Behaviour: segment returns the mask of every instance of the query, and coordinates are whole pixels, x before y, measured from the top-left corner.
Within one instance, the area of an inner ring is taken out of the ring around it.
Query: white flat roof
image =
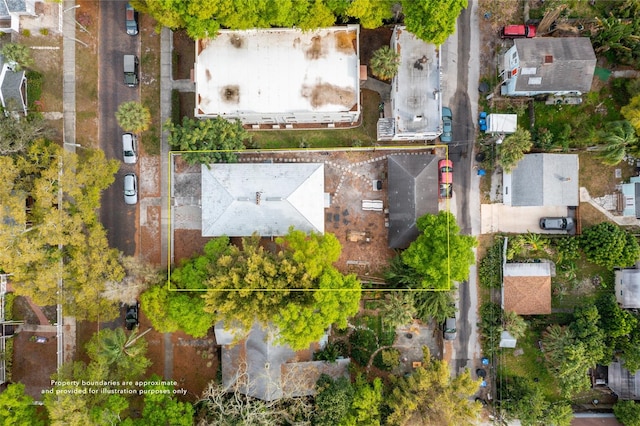
[[[487,119],[487,123],[488,127],[486,131],[488,133],[514,133],[517,129],[517,114],[497,114],[493,113],[488,115]]]
[[[201,197],[202,203],[202,236],[248,236],[256,232],[262,236],[278,236],[285,235],[290,227],[307,232],[324,233],[324,163],[286,163],[278,164],[244,163],[242,164],[211,164],[210,169],[204,164],[201,169],[202,177]]]
[[[304,32],[297,29],[256,29],[239,31],[221,30],[215,39],[201,39],[196,42],[195,80],[196,84],[196,111],[204,115],[222,115],[243,112],[273,113],[278,112],[339,112],[350,111],[358,104],[359,74],[359,26],[351,26],[325,28]]]

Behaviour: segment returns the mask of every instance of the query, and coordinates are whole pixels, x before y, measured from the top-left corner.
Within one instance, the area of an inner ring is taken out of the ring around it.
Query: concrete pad
[[[539,219],[542,217],[557,217],[568,216],[568,210],[566,206],[525,206],[517,207],[497,203],[493,204],[481,204],[481,233],[484,234],[497,232],[518,233],[525,233],[530,231],[536,233],[565,233],[561,231],[545,231],[539,228]]]

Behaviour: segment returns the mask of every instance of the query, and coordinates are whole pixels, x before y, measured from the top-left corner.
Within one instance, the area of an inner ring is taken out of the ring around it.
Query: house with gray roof
[[[514,45],[504,54],[501,75],[502,80],[501,95],[506,96],[533,96],[545,94],[579,96],[590,91],[596,64],[596,56],[589,37],[537,37],[529,39],[518,39],[514,41]]]
[[[438,172],[437,165],[438,159],[435,155],[427,154],[417,155],[388,155],[388,189],[389,211],[388,243],[390,248],[406,248],[418,237],[419,233],[416,222],[417,218],[427,214],[438,214]]]
[[[20,112],[27,116],[27,80],[24,70],[18,71],[14,71],[10,64],[6,63],[4,58],[0,53],[0,104],[6,112]]]
[[[391,108],[385,108],[385,117],[379,119],[377,125],[377,139],[382,141],[415,140],[432,140],[438,137],[442,132],[441,77],[441,60],[439,46],[426,43],[411,33],[403,26],[396,26],[391,37],[391,48],[400,56],[400,64],[397,73],[392,80],[390,98]]]
[[[503,173],[503,203],[512,206],[565,206],[570,207],[579,205],[579,184],[578,180],[579,166],[578,154],[527,154],[510,173]]]
[[[0,0],[0,32],[8,33],[13,32],[19,32],[20,28],[20,16],[35,16],[35,4],[39,2],[38,0]]]
[[[271,401],[286,397],[295,397],[316,395],[315,385],[321,374],[326,374],[336,379],[340,377],[349,377],[348,367],[351,359],[338,359],[332,363],[324,361],[312,361],[312,354],[326,345],[326,337],[320,342],[312,344],[308,350],[294,352],[289,345],[277,344],[276,330],[256,324],[242,340],[237,341],[233,333],[225,329],[221,322],[215,325],[216,341],[221,347],[221,369],[223,386],[228,389],[236,389],[242,394],[267,401]]]
[[[201,172],[202,228],[202,236],[248,236],[256,232],[263,237],[285,235],[290,227],[307,232],[324,233],[325,183],[323,163],[257,163],[223,164],[202,165]]]
[[[630,178],[629,183],[620,184],[620,196],[618,202],[619,212],[621,210],[622,216],[633,217],[640,219],[640,176],[634,176]]]
[[[640,309],[640,269],[632,268],[620,269],[615,271],[615,293],[618,304],[625,309]]]

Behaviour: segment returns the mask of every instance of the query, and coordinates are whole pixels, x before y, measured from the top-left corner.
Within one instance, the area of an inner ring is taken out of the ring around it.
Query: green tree
[[[480,406],[477,402],[473,402],[469,399],[477,391],[479,383],[473,380],[468,370],[452,379],[447,362],[430,358],[429,350],[425,346],[423,366],[419,367],[410,375],[393,380],[390,394],[387,398],[386,403],[390,413],[387,419],[387,425],[402,425],[406,424],[419,425],[444,424],[450,425],[473,424],[478,418],[480,411]]]
[[[204,120],[194,120],[184,116],[181,125],[175,125],[170,120],[166,122],[164,128],[169,132],[168,143],[173,150],[184,151],[183,158],[189,164],[232,163],[237,162],[236,152],[244,149],[244,142],[249,137],[239,120],[232,122],[220,117]]]
[[[373,75],[383,80],[390,80],[397,74],[400,63],[400,55],[389,46],[384,46],[374,52],[370,62],[371,71]]]
[[[17,71],[30,67],[34,62],[30,52],[30,48],[25,45],[14,43],[5,43],[0,51],[4,57],[6,63],[15,62],[14,70]]]
[[[526,330],[528,326],[526,322],[522,317],[518,315],[513,311],[505,311],[503,314],[504,329],[510,333],[513,337],[517,339],[525,336]]]
[[[480,285],[484,288],[492,289],[493,288],[500,288],[502,285],[502,273],[501,275],[503,261],[502,256],[504,241],[502,238],[498,238],[488,249],[485,255],[480,262],[478,270],[478,274]]]
[[[398,327],[411,323],[416,314],[415,301],[413,292],[403,291],[405,292],[399,292],[392,292],[384,294],[384,300],[378,311],[384,325],[390,330],[394,330]]]
[[[602,141],[606,144],[599,155],[605,165],[615,165],[624,159],[627,154],[636,157],[640,157],[640,148],[635,130],[629,121],[618,121],[610,122],[605,125],[605,130],[602,134]]]
[[[416,291],[414,294],[414,303],[416,311],[416,318],[428,323],[432,319],[438,323],[443,323],[446,319],[454,316],[456,311],[453,289],[449,291]]]
[[[640,404],[638,404],[634,401],[630,400],[620,400],[614,405],[613,409],[616,419],[626,426],[640,426]]]
[[[640,256],[640,247],[635,237],[617,225],[609,222],[603,222],[585,229],[580,239],[580,245],[588,261],[612,270],[615,267],[628,267],[633,265]]]
[[[354,394],[354,389],[349,379],[342,377],[335,380],[326,374],[322,374],[316,384],[316,395],[315,399],[316,405],[316,412],[313,423],[315,425],[340,425],[346,418],[353,402]]]
[[[118,166],[117,160],[106,160],[103,151],[85,150],[82,159],[50,142],[38,139],[24,153],[12,158],[0,156],[0,177],[3,183],[0,193],[0,203],[4,208],[4,220],[0,222],[0,243],[4,247],[0,254],[0,269],[11,273],[16,294],[29,297],[40,306],[54,305],[61,301],[65,312],[80,319],[107,320],[117,317],[118,305],[104,297],[105,284],[114,281],[122,281],[124,274],[117,250],[109,248],[106,233],[97,216],[101,192],[113,182]],[[58,292],[59,278],[64,281],[64,293],[60,301]],[[25,209],[25,202],[29,202],[29,210]]]
[[[53,135],[52,130],[40,115],[34,114],[24,117],[19,115],[11,114],[6,115],[0,112],[0,155],[10,155],[24,152],[30,143],[40,138],[46,138]]]
[[[402,0],[402,6],[405,17],[404,21],[407,29],[409,31],[428,43],[439,45],[443,44],[448,37],[455,32],[456,21],[462,10],[468,6],[468,0]]]
[[[151,123],[151,114],[149,109],[140,103],[135,101],[128,101],[119,105],[115,115],[117,123],[124,131],[128,132],[139,133],[148,130]]]
[[[214,239],[205,246],[205,258],[201,256],[192,259],[174,272],[182,275],[182,270],[198,265],[190,276],[195,276],[198,283],[203,283],[213,290],[202,294],[206,304],[204,310],[214,316],[214,321],[223,321],[242,331],[248,331],[255,321],[264,325],[272,323],[278,328],[280,341],[289,344],[295,349],[302,349],[321,337],[329,325],[335,324],[340,328],[347,327],[347,318],[357,313],[361,293],[360,284],[355,275],[343,275],[332,265],[340,256],[340,244],[333,234],[318,235],[314,233],[308,234],[291,229],[288,234],[276,240],[277,249],[273,252],[264,249],[257,235],[243,239],[242,246],[228,245],[228,239]],[[213,260],[206,258],[206,252],[221,253]],[[201,281],[202,276],[208,277],[205,281]],[[189,288],[180,284],[178,288]],[[252,305],[251,311],[245,308]]]
[[[341,426],[379,426],[381,423],[381,414],[380,414],[383,398],[384,387],[381,378],[376,378],[370,383],[360,374],[356,376],[353,386],[354,391],[351,405],[346,416],[342,421]]]
[[[142,411],[142,418],[135,423],[142,425],[161,426],[165,425],[180,426],[191,426],[193,422],[194,408],[190,403],[177,401],[173,393],[174,386],[158,384],[149,384],[144,387],[145,392],[144,399],[144,407]],[[163,379],[157,375],[152,375],[148,381],[153,382],[159,382]]]
[[[574,312],[574,321],[569,325],[575,338],[584,344],[587,352],[592,359],[594,365],[599,363],[605,360],[604,346],[605,347],[603,330],[599,327],[600,316],[598,309],[594,304],[581,307],[577,307]]]
[[[362,27],[367,28],[377,28],[383,25],[383,20],[391,18],[393,16],[392,9],[393,1],[389,0],[352,0],[346,11],[346,14],[359,20]]]
[[[506,137],[503,142],[499,146],[499,164],[505,172],[509,173],[516,167],[519,161],[523,159],[526,152],[529,152],[533,145],[530,132],[520,127],[514,133]]]
[[[33,398],[25,393],[25,386],[21,383],[13,383],[8,385],[6,389],[0,394],[0,423],[5,425],[26,426],[38,426],[44,424],[37,414]]]
[[[634,128],[637,134],[640,134],[640,95],[635,95],[637,96],[632,97],[628,105],[622,107],[620,110],[621,113],[624,117]]]
[[[135,329],[127,335],[122,327],[114,329],[103,329],[92,336],[91,340],[87,343],[86,347],[88,355],[94,362],[103,363],[109,368],[109,376],[118,377],[123,379],[132,380],[141,377],[149,366],[151,365],[151,361],[146,357],[147,343]]]
[[[417,227],[421,233],[413,243],[401,254],[402,262],[414,270],[421,276],[420,288],[429,289],[450,289],[455,281],[463,281],[468,278],[470,266],[475,263],[475,256],[472,249],[477,245],[477,240],[471,236],[461,235],[453,214],[442,210],[437,215],[427,214],[417,219]]]
[[[595,365],[596,360],[591,357],[590,348],[584,342],[577,340],[574,334],[569,327],[561,327],[556,324],[551,326],[543,333],[542,342],[548,367],[553,373],[557,379],[563,397],[569,398],[584,390],[588,389],[590,385],[587,374],[588,370]]]

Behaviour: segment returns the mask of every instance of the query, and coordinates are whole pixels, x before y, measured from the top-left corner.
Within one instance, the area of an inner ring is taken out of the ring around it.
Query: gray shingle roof
[[[596,57],[590,39],[586,37],[539,37],[541,38],[522,39],[515,40],[521,71],[516,83],[516,91],[548,91],[552,92],[569,91],[578,91],[585,94],[590,91],[596,64]],[[541,80],[539,84],[529,84],[540,76]],[[527,68],[536,73],[530,74],[524,74]]]
[[[437,160],[436,156],[428,154],[421,154],[417,155],[388,155],[388,188],[389,210],[389,224],[388,239],[390,248],[405,248],[416,239],[419,233],[416,224],[417,218],[428,213],[434,214],[438,213],[438,189]]]
[[[578,156],[574,154],[527,154],[518,164],[511,174],[512,184],[512,206],[577,206],[579,202],[578,161]]]

